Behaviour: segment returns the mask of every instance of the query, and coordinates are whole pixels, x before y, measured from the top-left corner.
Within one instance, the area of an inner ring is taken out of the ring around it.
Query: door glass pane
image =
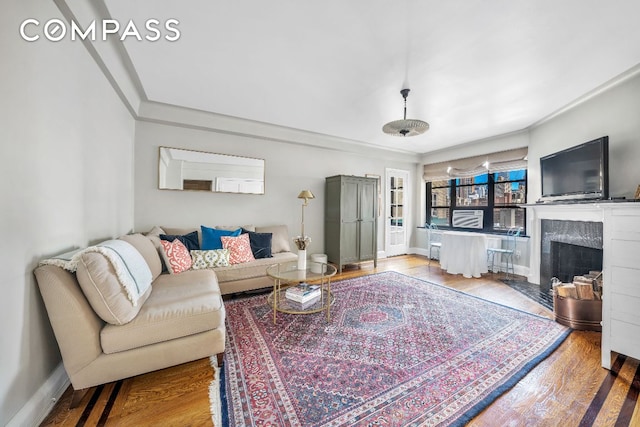
[[[395,226],[403,226],[403,190],[392,190],[390,195],[391,199],[390,208],[390,225]]]
[[[392,206],[391,209],[391,214],[392,220],[395,220],[391,223],[394,225],[402,225],[403,210],[403,206]],[[399,224],[397,223],[399,220]]]
[[[389,202],[390,208],[388,221],[388,233],[390,246],[401,246],[406,244],[406,231],[404,225],[404,178],[399,176],[392,176],[390,179]]]

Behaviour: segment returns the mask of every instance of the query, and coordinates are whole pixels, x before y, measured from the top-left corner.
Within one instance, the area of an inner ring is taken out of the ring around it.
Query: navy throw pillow
[[[249,236],[250,243],[251,249],[255,259],[267,258],[271,258],[272,256],[271,248],[272,244],[272,233],[266,233],[248,232]]]
[[[177,239],[183,243],[189,251],[192,250],[200,250],[197,230],[192,232],[184,235],[171,235],[161,234],[159,235],[160,239],[172,242]]]

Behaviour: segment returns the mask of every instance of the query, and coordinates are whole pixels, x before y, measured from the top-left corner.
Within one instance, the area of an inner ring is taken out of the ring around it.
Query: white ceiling
[[[250,0],[104,0],[111,15],[122,23],[132,18],[141,29],[148,18],[179,20],[180,39],[175,42],[125,40],[125,46],[149,100],[192,108],[345,138],[388,148],[424,153],[492,136],[521,130],[553,113],[640,63],[640,0],[377,0],[270,1]],[[408,117],[429,121],[431,128],[425,135],[409,138],[397,138],[381,133],[385,122],[402,118],[402,98],[399,92],[406,83],[411,90],[408,100]]]

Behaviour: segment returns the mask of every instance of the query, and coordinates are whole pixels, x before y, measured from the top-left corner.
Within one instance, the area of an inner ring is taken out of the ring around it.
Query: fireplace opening
[[[603,252],[601,242],[601,234],[596,233],[591,235],[592,239],[587,239],[578,231],[570,227],[565,230],[574,233],[561,236],[564,241],[557,240],[550,236],[549,243],[549,254],[550,274],[561,282],[553,291],[554,311],[555,321],[575,329],[584,330],[601,331],[602,310],[601,289],[598,283],[603,262]]]
[[[556,277],[564,282],[571,282],[574,275],[580,275],[585,274],[592,270],[602,270],[602,250],[603,222],[558,220],[552,220],[542,219],[541,223],[540,292],[551,293],[551,277]],[[562,254],[558,254],[558,244],[566,244],[570,245],[561,250]],[[592,249],[597,251],[590,255],[586,254]],[[556,247],[554,252],[551,247]]]
[[[556,241],[551,241],[551,273],[552,277],[556,277],[562,282],[569,283],[573,281],[574,276],[587,274],[591,271],[601,271],[603,260],[603,250],[584,246]]]

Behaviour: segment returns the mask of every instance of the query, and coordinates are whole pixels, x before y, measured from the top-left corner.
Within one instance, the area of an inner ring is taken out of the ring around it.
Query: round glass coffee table
[[[337,272],[336,268],[331,264],[312,262],[307,262],[307,268],[299,271],[297,261],[292,261],[272,265],[267,268],[266,274],[274,280],[273,292],[269,295],[268,300],[273,309],[273,320],[275,325],[277,318],[277,312],[293,314],[308,314],[326,311],[327,322],[330,320],[330,307],[334,301],[334,297],[331,291],[331,279]],[[301,284],[307,284],[311,286],[316,286],[320,290],[319,297],[305,303],[297,302],[286,297],[286,290]]]

